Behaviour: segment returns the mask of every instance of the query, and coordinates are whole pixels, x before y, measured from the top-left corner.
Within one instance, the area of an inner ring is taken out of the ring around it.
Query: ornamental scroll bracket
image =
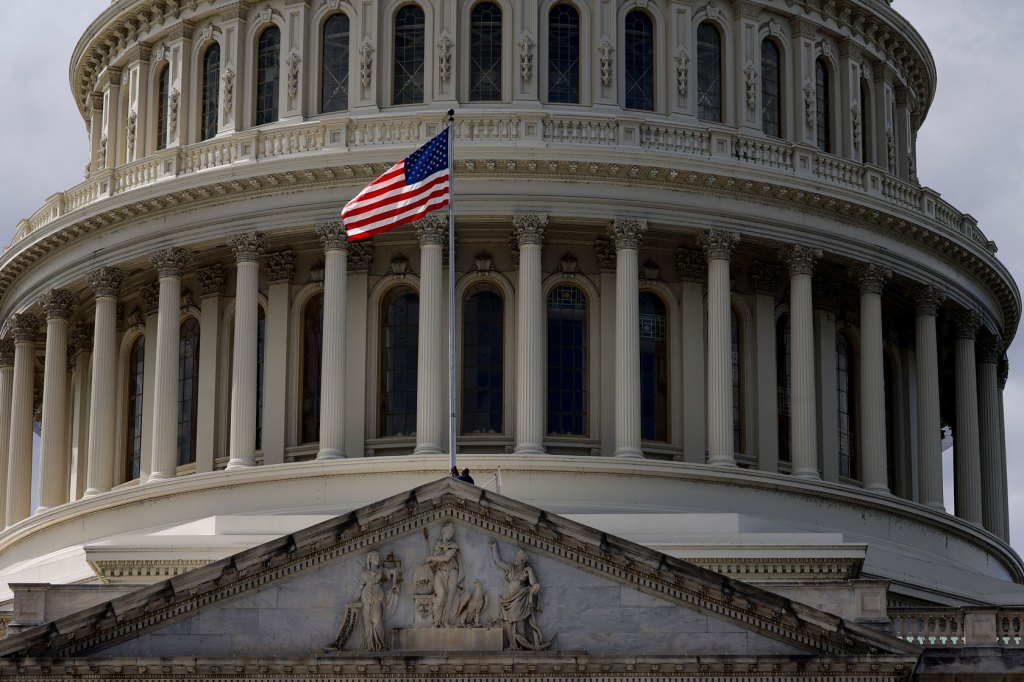
[[[608,35],[604,35],[599,46],[601,69],[601,79],[604,87],[610,87],[612,83],[613,61],[615,50]]]
[[[360,66],[360,73],[361,83],[364,88],[369,88],[372,81],[375,48],[369,38],[366,37],[359,49],[361,59]]]
[[[535,46],[535,42],[531,34],[527,31],[523,31],[519,40],[521,76],[524,83],[528,82],[532,79],[533,71],[533,50]]]
[[[679,96],[685,97],[688,89],[688,75],[690,62],[690,58],[688,53],[684,46],[680,44],[675,51],[674,56],[676,68],[676,73],[677,89]]]
[[[446,83],[450,81],[451,75],[451,62],[454,43],[449,34],[445,31],[441,36],[437,43],[439,64],[438,65],[441,82]]]

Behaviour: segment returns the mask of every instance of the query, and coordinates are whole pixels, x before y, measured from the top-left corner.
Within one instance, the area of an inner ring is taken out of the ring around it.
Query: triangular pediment
[[[448,478],[429,484],[0,641],[0,657],[64,659],[178,657],[186,656],[231,659],[259,656],[289,658],[401,654],[494,655],[517,650],[544,656],[764,657],[861,658],[867,655],[914,661],[917,650],[914,646],[754,587],[494,493]]]

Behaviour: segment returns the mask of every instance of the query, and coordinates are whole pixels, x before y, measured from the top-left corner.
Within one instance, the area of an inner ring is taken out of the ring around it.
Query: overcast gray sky
[[[1024,282],[1024,237],[1018,227],[1019,203],[1024,197],[1024,139],[1019,121],[1024,107],[1024,88],[1019,87],[1024,66],[1024,0],[896,0],[893,6],[917,28],[933,52],[939,76],[937,96],[918,138],[918,173],[922,183],[938,191],[957,208],[974,216],[987,236],[999,243],[999,256],[1019,282]],[[0,193],[0,242],[9,243],[19,219],[30,216],[52,194],[81,182],[87,157],[87,136],[70,93],[67,71],[72,48],[89,23],[109,4],[109,0],[47,0],[32,2],[0,1],[0,91],[5,95],[0,114]],[[1019,550],[1024,548],[1024,464],[1016,454],[1024,436],[1024,341],[1019,341],[1010,348],[1010,374],[1005,393],[1012,543]],[[945,463],[947,507],[952,505],[951,463],[948,452]]]

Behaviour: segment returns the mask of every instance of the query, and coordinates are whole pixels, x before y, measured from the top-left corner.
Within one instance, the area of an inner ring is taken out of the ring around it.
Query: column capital
[[[250,232],[230,236],[226,241],[228,245],[232,250],[238,263],[247,262],[254,262],[259,263],[267,246],[268,239],[262,232]]]
[[[707,260],[730,260],[734,249],[740,240],[740,233],[715,230],[703,231],[697,235],[697,244],[703,248]]]
[[[220,264],[215,264],[198,270],[197,275],[200,284],[201,294],[203,297],[212,295],[223,294],[226,282],[225,268]],[[155,307],[158,303],[158,296],[159,292],[158,287],[154,293],[155,298],[153,304]]]
[[[14,339],[0,339],[0,368],[9,367],[13,367],[14,363]]]
[[[838,312],[840,295],[841,291],[840,286],[837,282],[819,277],[814,277],[812,284],[812,293],[813,305],[815,309],[827,311],[834,314]]]
[[[952,315],[952,320],[954,325],[956,338],[974,340],[976,336],[977,331],[981,324],[980,316],[974,310],[964,310],[956,312]]]
[[[8,323],[10,331],[14,337],[15,343],[34,343],[37,335],[40,322],[39,318],[35,315],[31,313],[12,314]]]
[[[159,291],[160,287],[158,282],[152,282],[140,288],[140,295],[143,302],[144,311],[147,315],[151,315],[157,313],[159,309]]]
[[[349,247],[349,242],[346,230],[340,221],[335,220],[317,223],[314,228],[316,233],[320,238],[323,247],[325,251],[339,250],[343,251],[347,251]]]
[[[1008,373],[1009,369],[1008,360],[1004,354],[997,366],[997,378],[998,386],[1000,391],[1004,390],[1008,377]]]
[[[105,297],[118,298],[124,278],[124,274],[119,268],[111,267],[100,267],[87,274],[87,279],[94,292],[95,298]]]
[[[93,347],[93,327],[89,325],[78,323],[71,329],[69,334],[68,351],[69,359],[81,352],[90,352]]]
[[[40,297],[39,302],[47,320],[54,319],[67,320],[70,316],[74,308],[78,303],[78,297],[71,291],[64,289],[53,289],[46,292]]]
[[[609,233],[616,250],[631,249],[635,250],[639,249],[644,234],[648,228],[647,221],[638,219],[627,218],[623,219],[615,219],[610,228]]]
[[[695,282],[700,282],[704,280],[706,269],[706,262],[705,255],[702,251],[683,247],[678,247],[676,253],[676,267],[678,276],[681,280]]]
[[[159,278],[170,277],[180,278],[184,272],[185,267],[191,263],[192,259],[191,255],[186,249],[179,247],[173,247],[156,252],[149,258],[157,270]]]
[[[429,245],[447,246],[448,240],[449,222],[447,216],[435,215],[429,215],[414,222],[417,237],[421,247]]]
[[[759,262],[754,262],[748,269],[749,278],[751,286],[755,294],[762,294],[775,295],[780,288],[781,274],[781,269],[777,266]]]
[[[850,276],[857,280],[861,293],[881,294],[885,284],[891,277],[892,273],[891,269],[879,265],[875,263],[863,263],[851,267],[849,270]]]
[[[373,251],[374,245],[372,239],[364,239],[350,244],[348,259],[348,268],[349,272],[368,272],[370,266],[373,260]]]
[[[811,275],[815,265],[822,256],[823,252],[820,248],[814,247],[810,247],[798,244],[794,244],[783,248],[779,252],[779,256],[786,264],[789,270],[790,275],[798,274]]]
[[[266,254],[263,260],[264,269],[266,270],[269,282],[274,283],[286,283],[290,282],[294,269],[294,253],[290,250],[283,250]]]
[[[513,233],[519,245],[530,244],[542,245],[546,228],[548,224],[548,216],[543,214],[524,214],[514,216],[513,221],[514,229]]]
[[[1001,359],[1005,350],[1004,343],[1000,337],[994,335],[981,338],[976,347],[977,358],[979,363],[988,364],[997,364]]]
[[[938,308],[946,299],[946,293],[933,285],[915,284],[908,289],[908,296],[914,301],[915,307],[915,314],[918,316],[927,315],[936,316]]]
[[[600,237],[595,240],[594,246],[595,248],[595,256],[598,266],[601,271],[614,271],[616,268],[616,252],[612,240],[606,238]]]

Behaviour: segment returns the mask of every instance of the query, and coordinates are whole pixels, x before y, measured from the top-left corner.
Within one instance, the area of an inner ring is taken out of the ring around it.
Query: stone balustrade
[[[977,647],[990,646],[1015,648],[1024,646],[1024,611],[1017,609],[994,609],[990,607],[956,607],[944,609],[889,608],[888,613],[892,620],[893,635],[901,639],[927,647]]]

